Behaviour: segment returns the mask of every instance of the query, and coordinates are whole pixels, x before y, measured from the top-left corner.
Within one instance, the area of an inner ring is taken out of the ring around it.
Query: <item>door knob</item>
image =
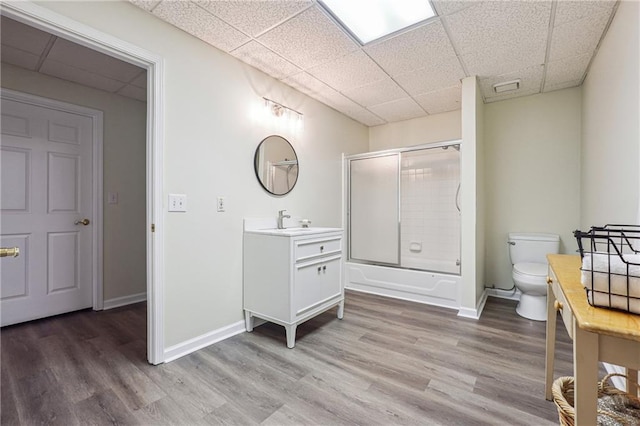
[[[20,252],[19,248],[17,247],[6,248],[2,247],[4,248],[0,248],[0,257],[18,257]]]
[[[86,218],[85,219],[76,221],[73,223],[76,225],[82,225],[86,226],[90,224],[90,220]]]

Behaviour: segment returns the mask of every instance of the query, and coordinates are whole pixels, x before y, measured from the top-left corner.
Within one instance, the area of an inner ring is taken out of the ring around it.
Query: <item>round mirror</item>
[[[284,195],[290,192],[294,187],[298,178],[298,161],[296,153],[292,146],[284,137],[273,135],[264,139],[257,147],[254,158],[254,166],[256,175],[263,188],[273,195]]]

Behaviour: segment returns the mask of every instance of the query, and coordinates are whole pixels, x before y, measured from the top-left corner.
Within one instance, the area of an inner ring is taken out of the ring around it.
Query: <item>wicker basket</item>
[[[613,373],[606,376],[598,383],[598,425],[613,426],[625,426],[640,425],[640,400],[637,398],[623,391],[616,388],[608,383],[609,378],[616,376],[627,377],[622,374]],[[553,398],[558,410],[560,424],[564,426],[575,426],[574,393],[574,378],[570,376],[565,376],[555,380],[552,387]]]

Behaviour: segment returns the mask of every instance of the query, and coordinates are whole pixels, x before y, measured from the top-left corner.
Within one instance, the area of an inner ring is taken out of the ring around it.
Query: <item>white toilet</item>
[[[512,276],[516,287],[522,293],[516,311],[521,316],[532,320],[545,321],[547,317],[547,286],[546,279],[548,272],[547,254],[554,254],[559,252],[560,239],[558,235],[538,233],[509,233],[508,238],[510,259],[513,266]]]

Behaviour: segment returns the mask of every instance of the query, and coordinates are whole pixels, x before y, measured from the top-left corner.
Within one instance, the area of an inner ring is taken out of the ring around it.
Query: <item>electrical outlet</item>
[[[217,212],[224,212],[225,210],[225,198],[223,197],[217,197]]]
[[[169,194],[169,201],[168,212],[187,212],[187,196],[184,194]]]

